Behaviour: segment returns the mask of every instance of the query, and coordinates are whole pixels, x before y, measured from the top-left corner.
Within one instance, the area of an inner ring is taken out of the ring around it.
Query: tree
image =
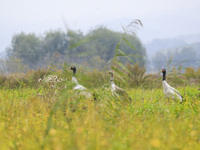
[[[46,32],[43,36],[37,36],[34,34],[29,34],[21,33],[13,36],[11,46],[7,49],[7,53],[8,59],[15,60],[15,59],[20,60],[21,63],[27,66],[31,69],[36,69],[39,67],[43,67],[48,65],[52,57],[57,63],[61,63],[65,61],[69,63],[88,64],[93,67],[98,67],[103,68],[106,64],[115,54],[116,47],[123,37],[132,45],[136,48],[133,50],[127,42],[122,41],[119,48],[123,51],[128,55],[136,55],[140,57],[132,57],[133,61],[143,66],[145,65],[145,60],[146,52],[144,48],[139,40],[136,36],[130,34],[126,34],[109,30],[103,27],[101,27],[91,31],[85,35],[80,31],[67,30],[67,33],[59,30]],[[123,63],[126,63],[127,59],[125,58]],[[102,63],[100,64],[93,64],[95,63]],[[97,59],[97,61],[94,60]]]
[[[101,57],[100,58],[105,60],[107,62],[113,57],[114,57],[117,44],[118,44],[123,36],[128,41],[135,47],[134,51],[126,42],[122,41],[119,48],[127,54],[130,55],[137,55],[137,57],[132,57],[133,61],[143,66],[145,65],[145,60],[146,52],[144,48],[139,40],[136,36],[128,34],[124,34],[119,32],[115,32],[107,29],[103,27],[100,27],[100,28],[90,31],[83,39],[82,41],[86,41],[80,45],[75,49],[80,57],[80,53],[84,57],[89,56],[91,57],[96,55]]]
[[[66,51],[68,47],[68,43],[67,34],[63,32],[58,30],[59,31],[50,31],[46,33],[43,41],[43,52],[45,53],[44,55],[48,53],[52,54],[50,55],[52,56],[55,52],[59,53],[58,52],[63,55],[65,54],[65,49]]]
[[[21,60],[23,64],[25,64],[29,66],[29,68],[36,69],[36,68],[35,64],[42,58],[41,54],[40,54],[42,50],[41,47],[41,41],[37,36],[36,38],[35,34],[29,34],[21,33],[17,35],[15,35],[13,36],[11,44],[11,47],[7,49],[8,55],[8,59],[12,57],[12,60],[14,57]]]
[[[174,54],[174,61],[179,64],[181,64],[185,67],[187,67],[191,66],[195,68],[198,68],[198,65],[196,61],[198,60],[198,56],[192,47],[183,47],[180,51],[179,53]]]
[[[155,68],[152,70],[161,70],[162,68],[166,68],[167,66],[167,62],[168,62],[166,54],[165,55],[162,51],[158,51],[154,56],[152,59],[152,63]]]

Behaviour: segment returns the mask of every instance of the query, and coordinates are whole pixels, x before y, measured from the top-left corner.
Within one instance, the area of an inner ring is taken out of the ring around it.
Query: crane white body
[[[126,92],[127,91],[125,91],[119,87],[115,85],[114,81],[114,77],[112,69],[109,73],[111,74],[110,82],[111,86],[111,92],[113,96],[121,97],[121,98],[130,100],[131,103],[131,99]]]
[[[75,85],[73,88],[74,91],[77,91],[78,94],[88,98],[91,98],[92,96],[92,94],[88,91],[87,90],[85,87],[79,84],[75,76],[76,74],[76,68],[77,67],[73,66],[69,69],[73,70],[72,84],[73,82]]]
[[[165,79],[166,77],[166,71],[167,70],[163,69],[161,71],[163,74],[163,81],[162,82],[165,96],[169,98],[171,98],[176,101],[177,100],[179,100],[182,104],[183,100],[182,97],[179,91],[178,91],[174,88],[169,85],[166,81]]]
[[[86,90],[86,88],[78,83],[77,79],[74,77],[72,77],[72,82],[75,83],[75,87],[74,85],[73,90]]]
[[[173,98],[171,99],[175,100],[177,99],[180,100],[180,102],[184,101],[182,99],[182,97],[179,91],[178,91],[172,87],[164,80],[165,81],[162,81],[164,92],[165,96],[169,98]]]

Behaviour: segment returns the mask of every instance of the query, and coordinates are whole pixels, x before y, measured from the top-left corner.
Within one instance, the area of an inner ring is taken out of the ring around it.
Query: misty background
[[[192,67],[196,69],[200,67],[200,32],[199,28],[200,24],[200,1],[196,0],[154,0],[150,1],[146,0],[135,1],[127,0],[112,0],[108,1],[104,0],[99,1],[85,0],[84,1],[78,0],[71,1],[67,0],[45,0],[41,1],[37,0],[33,1],[18,0],[14,1],[9,0],[5,1],[1,0],[0,13],[0,42],[1,72],[13,72],[26,70],[25,68],[37,69],[37,67],[43,67],[51,61],[51,58],[62,59],[67,60],[71,63],[84,63],[95,64],[95,59],[97,64],[92,66],[95,68],[101,68],[113,55],[110,51],[114,52],[121,33],[123,33],[123,27],[125,27],[135,19],[140,19],[143,25],[137,29],[137,39],[134,35],[127,37],[138,51],[134,53],[142,56],[141,59],[134,60],[139,64],[146,67],[148,72],[156,72],[160,69],[169,65],[177,67]],[[72,52],[69,45],[80,40],[84,40],[86,44],[80,45]],[[113,35],[103,42],[98,40],[104,39],[106,35]],[[122,44],[122,48],[129,53],[128,48]],[[91,42],[94,36],[100,38],[95,41]],[[39,47],[33,48],[29,41],[36,41],[31,44]],[[23,44],[19,44],[16,39],[21,39]],[[53,49],[53,44],[58,46]],[[60,48],[59,40],[62,43]],[[51,41],[47,45],[46,41]],[[104,48],[100,47],[105,44]],[[63,62],[59,60],[57,62]]]

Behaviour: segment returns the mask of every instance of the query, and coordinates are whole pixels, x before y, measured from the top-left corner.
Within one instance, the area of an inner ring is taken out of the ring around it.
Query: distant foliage
[[[167,67],[169,62],[170,62],[170,64],[176,67],[177,70],[180,67],[178,66],[182,66],[182,71],[184,71],[184,67],[190,67],[190,66],[196,69],[200,66],[200,53],[199,48],[200,50],[200,44],[192,44],[190,45],[186,45],[182,47],[173,48],[165,50],[161,50],[159,51],[153,56],[152,57],[151,62],[150,60],[152,70],[156,70]],[[149,65],[148,65],[149,67],[151,66]]]
[[[72,72],[68,70],[67,66],[64,66],[64,69],[57,69],[57,72],[44,69],[32,70],[28,70],[27,73],[22,73],[6,75],[0,74],[0,88],[12,88],[10,89],[17,88],[27,87],[37,88],[44,84],[46,88],[51,88],[56,84],[50,84],[55,81],[47,82],[49,78],[56,78],[58,84],[56,88],[65,88],[68,82],[71,84]],[[115,76],[115,83],[121,87],[126,87],[137,88],[141,87],[149,89],[156,88],[161,88],[162,84],[161,74],[147,74],[145,68],[141,67],[137,64],[134,65],[129,63],[125,67],[132,74],[127,74],[127,77],[121,76]],[[85,87],[90,89],[95,88],[100,88],[104,87],[107,88],[109,87],[110,79],[109,70],[100,71],[96,70],[91,71],[86,69],[87,68],[78,67],[77,78],[80,84],[85,86]],[[167,80],[169,84],[175,87],[179,86],[194,85],[199,85],[200,81],[200,66],[196,71],[194,68],[188,67],[183,74],[178,72],[180,71],[174,68],[168,71]],[[121,70],[122,73],[126,74],[127,72]],[[116,68],[120,67],[116,65]],[[123,82],[127,82],[127,86],[125,83]]]
[[[88,34],[84,35],[81,31],[77,31],[69,30],[66,32],[58,30],[53,31],[49,31],[42,35],[38,36],[33,33],[27,34],[21,33],[14,35],[12,39],[11,44],[7,49],[7,58],[1,66],[2,72],[24,72],[30,69],[37,69],[43,67],[47,67],[52,60],[52,59],[57,63],[62,64],[65,62],[77,64],[98,69],[103,69],[106,64],[115,54],[116,45],[122,37],[126,38],[135,48],[135,50],[128,46],[126,42],[122,41],[119,48],[127,54],[140,56],[138,57],[133,57],[134,62],[138,63],[143,66],[145,65],[145,61],[146,51],[138,38],[134,35],[130,34],[126,34],[109,30],[103,27],[101,27],[90,31]],[[20,62],[21,68],[17,66]],[[18,68],[17,70],[13,68]],[[18,60],[18,62],[15,61]]]
[[[185,73],[184,74],[187,79],[194,78],[195,78],[195,69],[191,67],[189,67],[185,69]]]
[[[20,59],[23,64],[28,65],[28,67],[32,69],[36,69],[36,62],[41,61],[39,60],[43,59],[42,44],[42,42],[39,37],[32,33],[30,34],[21,33],[17,35],[15,35],[13,36],[11,44],[11,47],[7,48],[8,59],[12,61],[15,59]]]
[[[39,87],[40,85],[40,83],[38,81],[39,78],[43,78],[44,76],[49,74],[50,73],[46,70],[48,69],[40,69],[36,70],[28,70],[27,73],[19,73],[11,74],[7,75],[3,74],[0,75],[0,88],[6,88],[11,89],[16,88],[20,88],[28,86],[34,88]]]

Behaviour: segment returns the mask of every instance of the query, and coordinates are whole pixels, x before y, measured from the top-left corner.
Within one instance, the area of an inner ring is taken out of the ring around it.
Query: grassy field
[[[199,112],[200,106],[200,92],[198,92],[198,87],[185,87],[176,88],[184,95],[186,102],[182,104],[176,103],[172,100],[168,101],[164,96],[162,87],[150,90],[141,88],[127,89],[130,96],[134,101],[130,104],[124,103],[120,101],[116,101],[110,94],[109,89],[95,89],[98,93],[98,101],[95,102],[90,99],[84,99],[77,96],[71,91],[64,91],[60,93],[53,91],[39,91],[44,94],[38,94],[37,89],[25,88],[19,88],[14,90],[8,89],[0,89],[0,141],[1,149],[63,149],[111,149],[115,150],[128,149],[200,149],[200,116]]]

